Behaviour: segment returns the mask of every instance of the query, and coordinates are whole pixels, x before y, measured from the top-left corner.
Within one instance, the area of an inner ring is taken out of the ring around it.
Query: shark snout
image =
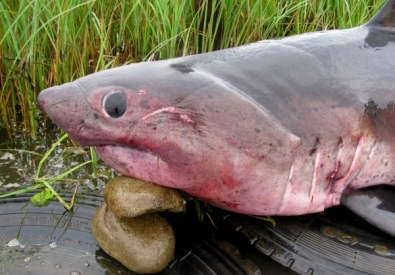
[[[90,109],[85,97],[79,86],[73,83],[67,83],[60,86],[56,86],[43,90],[38,96],[37,100],[39,108],[44,112],[61,128],[66,131],[69,130],[75,130],[82,119],[86,117]],[[72,114],[72,116],[67,117],[65,114]]]

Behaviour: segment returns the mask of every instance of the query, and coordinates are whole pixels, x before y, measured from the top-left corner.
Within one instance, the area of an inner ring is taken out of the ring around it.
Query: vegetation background
[[[90,0],[86,1],[72,0],[1,0],[0,5],[0,126],[7,128],[9,135],[20,134],[36,137],[38,126],[36,99],[38,92],[47,87],[64,83],[97,71],[135,62],[162,59],[199,53],[242,45],[264,39],[269,39],[307,32],[351,27],[365,24],[379,9],[386,0],[193,0],[117,0]]]

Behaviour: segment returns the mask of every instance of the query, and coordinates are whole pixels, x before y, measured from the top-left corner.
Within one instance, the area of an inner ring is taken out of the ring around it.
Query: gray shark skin
[[[161,61],[134,64],[96,73],[59,86],[46,89],[39,94],[38,101],[40,108],[75,141],[84,146],[94,146],[100,157],[120,173],[160,185],[178,189],[218,207],[235,212],[258,215],[297,215],[318,212],[346,201],[348,196],[363,196],[362,188],[384,184],[395,185],[395,0],[390,0],[368,24],[350,29],[310,33],[277,40],[269,40],[221,51]],[[395,216],[389,232],[395,235]],[[359,210],[360,215],[367,219],[372,215]],[[380,220],[374,224],[381,227]]]

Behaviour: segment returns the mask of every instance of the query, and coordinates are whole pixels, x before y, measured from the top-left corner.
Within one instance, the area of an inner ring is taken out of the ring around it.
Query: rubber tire
[[[246,243],[255,249],[256,253],[253,253],[250,259],[261,268],[263,274],[269,274],[270,267],[259,265],[263,257],[269,257],[289,269],[289,272],[282,271],[276,274],[312,274],[317,275],[342,274],[346,275],[357,274],[395,274],[395,239],[383,232],[375,228],[344,207],[340,206],[328,209],[323,213],[294,217],[273,217],[276,223],[276,227],[259,219],[228,213],[222,213],[222,228],[228,232],[229,236],[242,239],[238,242]]]

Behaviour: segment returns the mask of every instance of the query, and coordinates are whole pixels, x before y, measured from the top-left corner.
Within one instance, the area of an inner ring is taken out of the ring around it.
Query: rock
[[[108,183],[104,192],[104,199],[92,221],[92,232],[95,238],[102,249],[111,256],[133,271],[140,273],[153,273],[161,271],[166,267],[173,257],[175,246],[175,238],[173,230],[170,224],[157,212],[164,211],[180,212],[185,211],[185,202],[180,194],[175,190],[158,186],[135,179],[126,177],[118,177],[113,179]]]
[[[119,261],[128,268],[138,273],[153,273],[161,271],[166,267],[173,257],[175,246],[175,237],[171,225],[161,216],[157,213],[144,215],[139,217],[131,218],[116,218],[112,211],[108,207],[106,202],[102,202],[92,221],[92,232],[100,247],[108,254]]]
[[[112,211],[117,217],[136,217],[144,214],[164,211],[177,212],[181,212],[185,211],[185,202],[179,192],[173,189],[152,184],[137,179],[121,176],[111,180],[108,182],[104,192],[104,198]]]

